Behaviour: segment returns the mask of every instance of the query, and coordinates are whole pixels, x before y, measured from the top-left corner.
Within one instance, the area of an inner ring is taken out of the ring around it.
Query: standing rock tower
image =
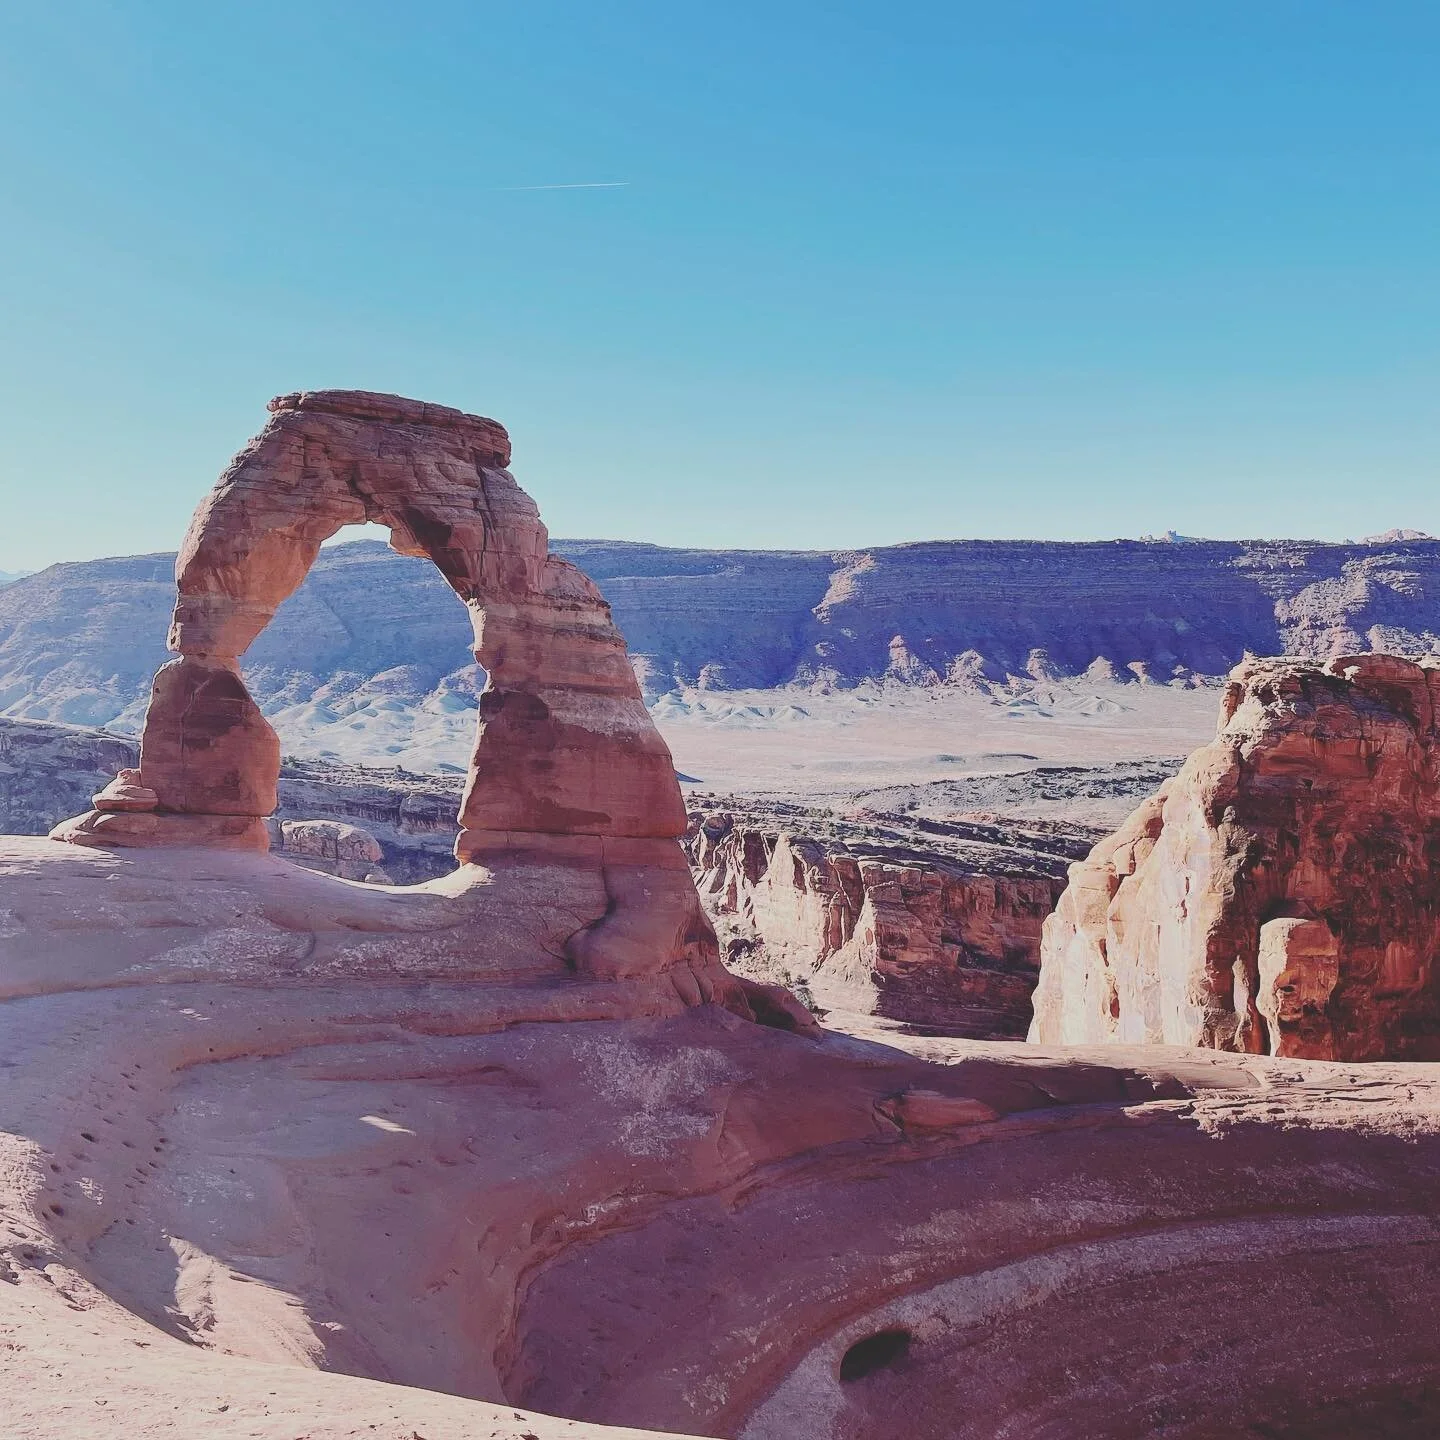
[[[1369,653],[1338,656],[1322,664],[1290,657],[1247,661],[1230,673],[1216,737],[1069,873],[1070,883],[1045,925],[1030,1039],[1046,1044],[1169,1044],[1320,1060],[1440,1060],[1440,662]]]

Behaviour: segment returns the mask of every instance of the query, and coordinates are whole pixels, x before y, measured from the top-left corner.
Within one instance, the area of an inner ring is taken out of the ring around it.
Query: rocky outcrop
[[[509,438],[498,422],[411,400],[366,392],[320,391],[278,397],[266,428],[237,456],[194,515],[176,564],[177,596],[167,644],[179,656],[157,672],[141,738],[140,761],[95,795],[93,810],[54,829],[52,839],[104,847],[198,846],[262,852],[270,847],[266,821],[276,808],[281,756],[278,738],[245,687],[239,659],[305,577],[323,541],[351,522],[388,525],[395,550],[429,559],[470,611],[476,660],[488,672],[455,844],[465,883],[484,883],[497,867],[580,873],[601,883],[605,903],[576,924],[562,946],[569,964],[597,976],[658,973],[684,963],[708,986],[728,987],[677,844],[687,822],[669,753],[648,715],[620,635],[598,590],[574,565],[549,553],[537,507],[508,474]]]
[[[391,884],[391,878],[382,868],[383,852],[379,843],[371,833],[359,827],[328,820],[274,821],[272,833],[272,848],[276,849],[287,859],[306,868],[352,880],[375,884]]]
[[[1374,654],[1340,657],[1323,665],[1283,660],[1252,661],[1232,673],[1217,737],[1070,873],[1070,883],[1046,929],[1032,1038],[1044,1043],[1166,1043],[1324,1059],[1440,1059],[1440,729],[1437,725],[1440,665]]]
[[[875,813],[845,819],[793,805],[761,805],[724,798],[693,802],[687,846],[700,895],[717,929],[727,964],[739,973],[786,985],[822,1011],[880,1016],[934,1033],[979,1038],[1022,1037],[1029,1024],[1042,924],[1063,888],[1066,862],[1084,851],[1092,834],[1074,826],[935,822]]]

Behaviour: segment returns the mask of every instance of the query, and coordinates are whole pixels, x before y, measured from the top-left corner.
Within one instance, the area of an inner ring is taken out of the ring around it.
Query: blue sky
[[[517,472],[556,533],[703,545],[832,547],[954,536],[1105,537],[1174,528],[1194,534],[1356,536],[1398,524],[1440,530],[1440,6],[1267,0],[1006,0],[1006,4],[638,3],[118,3],[17,1],[0,7],[0,483],[6,495],[0,570],[176,545],[191,508],[279,391],[335,385],[400,391],[500,417],[514,434]],[[515,188],[617,181],[607,190]]]

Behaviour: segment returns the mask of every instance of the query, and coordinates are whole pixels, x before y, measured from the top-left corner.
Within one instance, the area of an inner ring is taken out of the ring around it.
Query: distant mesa
[[[862,552],[717,551],[598,540],[554,540],[550,552],[581,567],[603,594],[628,641],[630,665],[647,705],[733,695],[730,723],[742,723],[757,690],[787,690],[786,704],[844,691],[878,700],[962,693],[1000,704],[1074,681],[1092,687],[1215,685],[1247,655],[1290,655],[1315,661],[1373,650],[1416,655],[1440,652],[1440,546],[1433,541],[1376,539],[1355,545],[1299,541],[1084,542],[952,541],[873,548]],[[247,690],[289,753],[432,772],[467,762],[485,673],[469,654],[475,642],[467,614],[436,567],[365,539],[326,547],[241,661]],[[173,556],[159,554],[54,566],[0,589],[0,714],[13,719],[105,727],[138,735],[163,647],[173,601]]]

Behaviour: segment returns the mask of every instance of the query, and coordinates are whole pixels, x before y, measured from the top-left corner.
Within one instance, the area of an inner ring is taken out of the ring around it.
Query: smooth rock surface
[[[12,838],[0,842],[0,1035],[6,1116],[0,1151],[0,1390],[4,1427],[28,1437],[265,1436],[265,1440],[592,1436],[601,1423],[756,1440],[1185,1437],[1434,1433],[1440,1342],[1429,1320],[1439,1279],[1440,1092],[1431,1066],[1343,1065],[1165,1049],[1071,1051],[902,1037],[878,1023],[864,1039],[759,1027],[657,975],[600,983],[575,976],[558,955],[553,886],[531,865],[496,869],[483,886],[367,887],[258,855],[178,848],[111,851]]]

